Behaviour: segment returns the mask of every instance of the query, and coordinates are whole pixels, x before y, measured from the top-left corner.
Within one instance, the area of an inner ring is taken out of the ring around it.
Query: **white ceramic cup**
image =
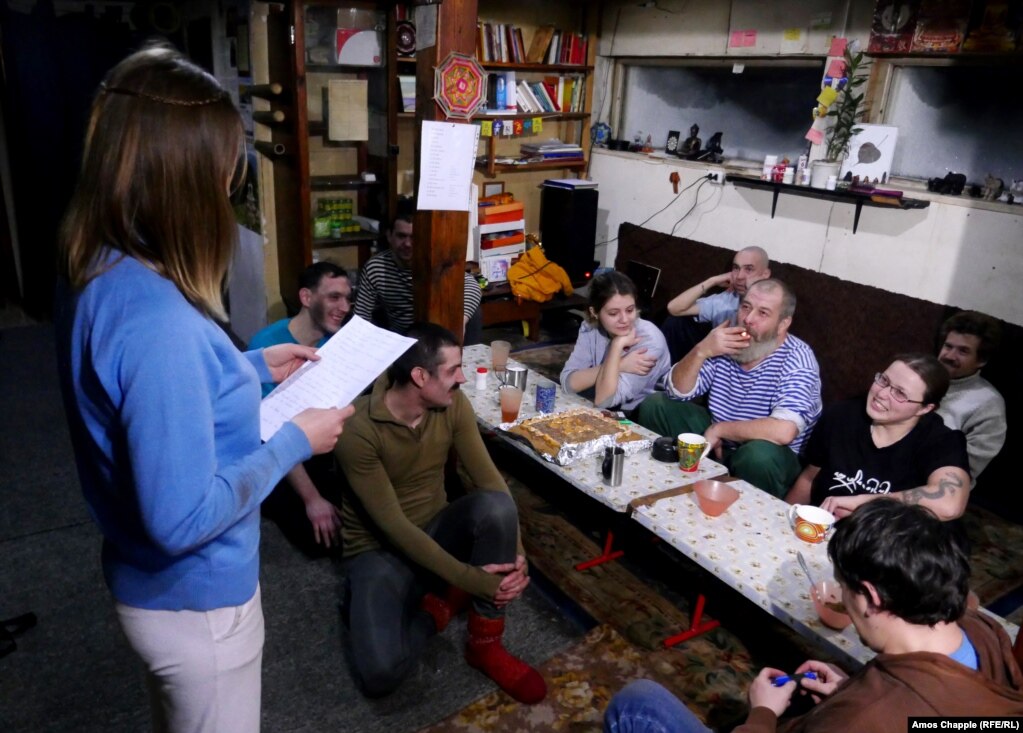
[[[788,512],[788,519],[790,526],[797,537],[807,543],[816,544],[826,540],[836,520],[833,514],[816,506],[795,504],[791,506]]]

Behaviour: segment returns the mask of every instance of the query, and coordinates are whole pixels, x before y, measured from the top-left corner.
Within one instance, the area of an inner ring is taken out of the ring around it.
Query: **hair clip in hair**
[[[101,93],[106,93],[121,94],[138,98],[142,98],[164,104],[179,106],[202,106],[215,103],[228,97],[226,90],[221,90],[213,96],[208,98],[197,100],[192,100],[174,99],[153,94],[148,92],[109,86],[104,82],[100,82],[100,89]]]

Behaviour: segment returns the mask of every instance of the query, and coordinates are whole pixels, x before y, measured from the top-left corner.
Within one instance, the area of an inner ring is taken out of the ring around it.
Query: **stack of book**
[[[478,22],[477,35],[477,58],[484,63],[524,63],[558,65],[585,65],[588,58],[588,38],[583,34],[561,31],[552,26],[541,26],[535,30],[527,52],[525,47],[521,28],[510,24],[487,22]]]
[[[583,150],[579,145],[564,142],[558,139],[549,139],[549,140],[521,145],[520,152],[522,156],[532,158],[541,158],[545,160],[561,160],[581,159],[584,157]]]
[[[487,22],[479,22],[477,29],[477,58],[484,63],[526,63],[526,56],[521,28],[508,24],[502,24]]]
[[[523,80],[518,83],[516,102],[521,111],[528,113],[561,113],[582,112],[584,106],[585,80],[580,76],[548,76],[539,81],[529,81]]]

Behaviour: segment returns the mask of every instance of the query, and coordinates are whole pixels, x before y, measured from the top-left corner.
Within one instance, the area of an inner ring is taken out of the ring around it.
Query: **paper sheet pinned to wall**
[[[417,209],[425,210],[470,211],[471,186],[480,132],[480,127],[474,124],[428,121],[424,121],[421,134],[420,183],[417,199]]]
[[[750,47],[756,46],[757,38],[757,30],[751,29],[749,30],[735,30],[730,33],[728,46],[733,48]]]
[[[367,141],[369,137],[367,80],[328,80],[328,139],[335,141]]]
[[[277,387],[262,401],[260,409],[260,431],[262,440],[267,441],[288,421],[303,410],[313,407],[320,408],[342,407],[349,404],[392,363],[416,341],[378,327],[355,315],[349,322],[317,350],[319,361],[307,363]]]
[[[783,30],[780,48],[781,53],[802,53],[807,51],[807,34],[804,28],[787,28]]]

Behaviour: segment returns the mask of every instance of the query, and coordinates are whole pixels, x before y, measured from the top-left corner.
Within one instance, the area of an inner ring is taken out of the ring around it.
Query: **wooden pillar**
[[[448,328],[460,337],[462,333],[465,257],[469,212],[439,211],[420,211],[415,215],[413,262],[414,299],[416,319],[435,322]],[[474,56],[476,43],[477,0],[445,0],[435,6],[437,13],[437,43],[431,48],[417,51],[416,159],[415,192],[419,190],[420,158],[419,146],[423,120],[444,121],[444,114],[433,100],[435,68],[452,50]]]

